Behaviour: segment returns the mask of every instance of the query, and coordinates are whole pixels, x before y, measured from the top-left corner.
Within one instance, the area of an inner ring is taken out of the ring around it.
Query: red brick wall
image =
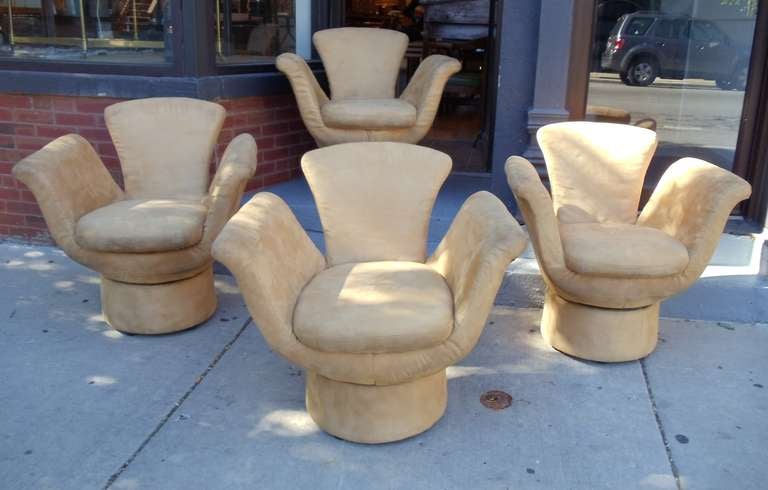
[[[33,195],[26,187],[12,177],[11,170],[14,164],[59,136],[70,133],[78,133],[90,141],[118,183],[122,183],[119,162],[104,123],[103,112],[105,107],[120,100],[106,98],[0,94],[0,237],[12,237],[41,242],[50,242],[51,238]],[[248,185],[249,191],[290,179],[300,174],[299,159],[302,154],[316,146],[301,121],[292,94],[279,96],[251,97],[216,101],[226,107],[228,115],[216,148],[215,159],[219,159],[228,143],[238,134],[248,132],[256,138],[258,145],[258,165],[256,174]]]

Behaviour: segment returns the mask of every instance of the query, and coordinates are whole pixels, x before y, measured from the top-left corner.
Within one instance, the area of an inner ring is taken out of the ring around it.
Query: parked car
[[[601,62],[602,56],[605,50],[608,38],[618,19],[627,14],[643,10],[638,4],[636,0],[598,0],[595,12],[595,20],[591,62],[593,71],[602,71]]]
[[[744,90],[746,84],[750,47],[738,45],[712,21],[652,12],[636,12],[619,18],[607,41],[601,64],[603,70],[618,73],[626,85],[649,86],[657,77],[674,79],[695,78],[714,80],[721,89]]]

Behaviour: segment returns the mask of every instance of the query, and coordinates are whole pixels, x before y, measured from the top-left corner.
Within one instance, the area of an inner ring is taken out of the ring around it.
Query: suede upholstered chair
[[[494,195],[482,191],[469,197],[434,253],[427,258],[427,234],[433,201],[451,167],[450,157],[435,150],[403,143],[346,143],[308,152],[302,159],[302,167],[317,203],[328,252],[323,257],[284,202],[274,194],[259,193],[231,219],[213,245],[213,255],[233,272],[254,320],[272,349],[306,370],[306,404],[308,412],[322,429],[341,438],[362,443],[381,443],[406,438],[428,429],[442,416],[447,402],[446,368],[466,356],[478,341],[508,264],[523,250],[527,239],[504,205]]]
[[[131,333],[156,334],[182,330],[204,322],[218,306],[213,283],[211,244],[228,219],[237,209],[247,180],[253,175],[256,165],[256,145],[252,136],[244,133],[231,141],[222,158],[215,176],[209,186],[209,172],[212,153],[225,117],[225,109],[216,103],[182,98],[155,98],[122,102],[105,109],[106,123],[119,157],[124,178],[125,191],[117,185],[90,144],[82,137],[72,134],[61,137],[19,162],[13,169],[14,176],[28,186],[36,197],[53,238],[70,258],[101,273],[101,302],[105,320],[115,329]]]
[[[642,211],[637,213],[644,177],[657,143],[655,132],[634,126],[588,122],[567,122],[545,126],[538,131],[537,138],[544,155],[552,191],[550,196],[530,162],[520,157],[510,157],[506,164],[507,178],[525,219],[544,280],[548,286],[541,326],[543,337],[556,349],[580,358],[606,362],[626,361],[641,358],[652,352],[657,342],[659,307],[661,301],[689,287],[703,272],[718,243],[720,235],[734,206],[750,196],[750,185],[735,175],[707,162],[692,158],[683,158],[668,168]]]
[[[277,59],[277,68],[287,75],[292,87],[305,125],[319,147],[346,142],[375,141],[390,141],[417,143],[425,136],[432,126],[447,80],[461,69],[460,61],[444,55],[432,55],[423,60],[400,97],[395,96],[396,83],[408,43],[408,36],[393,30],[345,27],[320,31],[314,34],[313,41],[323,62],[331,93],[330,100],[320,86],[304,59],[292,53],[281,54]]]

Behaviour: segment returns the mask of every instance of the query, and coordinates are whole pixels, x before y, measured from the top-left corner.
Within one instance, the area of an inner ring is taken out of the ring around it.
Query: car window
[[[691,29],[691,39],[695,41],[711,42],[709,41],[719,42],[723,41],[723,36],[719,29],[715,25],[710,22],[702,21],[693,21]]]
[[[624,16],[621,16],[616,22],[609,34],[609,37],[613,37],[617,36],[620,28],[624,19]]]
[[[625,35],[636,36],[640,36],[645,35],[652,23],[653,23],[654,19],[649,17],[636,17],[627,22],[624,32]]]
[[[680,19],[662,19],[657,22],[654,29],[654,34],[656,37],[668,39],[678,39],[687,35],[686,32],[687,21]]]

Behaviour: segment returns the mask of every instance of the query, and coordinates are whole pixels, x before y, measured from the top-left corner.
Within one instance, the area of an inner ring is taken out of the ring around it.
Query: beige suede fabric
[[[57,139],[15,165],[12,173],[34,193],[53,238],[70,258],[100,273],[111,281],[141,287],[193,278],[206,271],[212,263],[211,244],[227,220],[237,208],[245,186],[256,167],[256,143],[251,135],[241,135],[230,142],[209,188],[208,183],[209,153],[208,142],[200,146],[200,138],[212,141],[217,139],[219,122],[213,121],[212,134],[201,134],[201,122],[187,120],[216,117],[223,108],[212,110],[211,104],[189,99],[159,99],[155,105],[150,100],[139,103],[122,103],[112,112],[112,135],[125,131],[116,138],[122,142],[121,158],[127,158],[126,186],[130,175],[132,191],[143,198],[128,194],[118,187],[89,143],[79,135],[67,135]],[[142,130],[153,137],[143,143],[154,148],[145,151],[135,138]],[[170,315],[168,307],[145,302],[147,318],[155,307]],[[158,111],[158,117],[130,115],[131,111]],[[135,129],[133,123],[170,125]],[[166,194],[162,192],[161,178],[168,178]],[[163,333],[163,325],[155,325],[151,333]],[[182,318],[184,305],[177,302],[177,314]],[[169,318],[168,324],[178,329],[178,319]],[[172,144],[167,141],[172,127],[176,130]],[[171,112],[182,119],[169,124]],[[191,147],[208,153],[194,156]],[[109,298],[119,302],[120,294],[109,294]],[[167,164],[165,171],[153,167]],[[163,297],[180,297],[170,292]],[[138,296],[152,296],[139,291]],[[113,287],[114,291],[126,289]]]
[[[559,208],[542,183],[534,166],[522,157],[509,157],[505,167],[509,183],[524,217],[542,274],[550,290],[559,298],[576,305],[626,311],[624,328],[633,328],[631,318],[643,323],[643,337],[647,338],[658,322],[649,322],[647,313],[632,315],[630,309],[657,307],[659,302],[689,287],[702,273],[713,253],[731,210],[751,193],[749,184],[734,174],[701,160],[686,158],[677,161],[666,171],[643,210],[637,218],[637,201],[644,174],[638,168],[646,166],[646,152],[656,144],[653,132],[630,126],[576,122],[556,124],[542,129],[551,150],[556,148],[547,161],[548,172],[559,175],[552,183],[552,196],[560,196]],[[595,348],[585,352],[568,351],[568,345],[598,346],[612,335],[617,343],[623,342],[609,328],[610,322],[601,320],[603,340],[569,342],[558,347],[574,355],[600,361]],[[648,348],[624,343],[624,350],[614,347],[610,357],[614,360],[629,360],[648,353]],[[632,155],[605,142],[611,139],[635,146],[640,155]],[[569,323],[551,313],[549,329],[568,328]],[[563,306],[553,299],[548,306],[561,312],[576,311],[574,306]],[[579,324],[587,325],[591,309],[579,310]],[[601,314],[601,318],[611,318],[614,325],[622,323],[615,311],[613,315]],[[552,338],[567,339],[568,333],[549,333]],[[625,167],[620,160],[623,155],[629,160]],[[592,161],[597,168],[590,168],[587,161]],[[594,176],[595,186],[588,176]]]
[[[467,355],[479,338],[508,264],[523,251],[526,242],[524,234],[502,203],[490,193],[480,192],[470,197],[460,211],[440,245],[426,263],[443,276],[451,290],[454,314],[454,327],[450,336],[442,343],[428,348],[388,354],[347,354],[318,351],[299,342],[293,331],[293,314],[301,291],[319,273],[326,268],[325,260],[304,231],[284,201],[271,193],[259,193],[233,216],[214,243],[213,256],[233,272],[256,324],[272,348],[294,363],[329,378],[350,383],[378,385],[396,384],[437,372]]]
[[[213,245],[213,255],[233,272],[255,322],[271,348],[308,371],[307,404],[310,413],[322,428],[342,437],[363,442],[384,442],[412,435],[429,427],[443,414],[443,400],[418,410],[425,397],[441,400],[445,368],[467,355],[479,339],[508,263],[522,252],[526,242],[523,232],[502,203],[489,192],[474,193],[465,203],[433,255],[425,260],[426,224],[438,188],[451,166],[439,152],[411,145],[358,143],[319,149],[303,161],[321,214],[329,255],[327,261],[312,243],[284,201],[270,193],[258,193],[228,222]],[[337,418],[328,410],[343,405],[354,409]],[[345,215],[333,206],[357,209]],[[391,245],[387,246],[379,228],[386,230]],[[370,436],[360,432],[369,422],[377,425],[366,429]],[[423,242],[415,245],[402,244],[409,239]],[[359,396],[355,402],[343,402],[348,396]]]
[[[209,178],[208,171],[214,147],[226,115],[225,109],[217,103],[185,98],[152,98],[134,100],[118,103],[107,107],[104,114],[106,124],[112,138],[121,163],[127,195],[133,198],[196,198],[205,196]],[[169,151],[169,145],[173,146],[173,151]]]
[[[509,262],[521,253],[526,243],[523,232],[502,203],[489,192],[477,192],[465,202],[434,254],[424,262],[427,221],[435,194],[450,166],[437,151],[408,145],[359,143],[325,148],[305,158],[304,165],[321,214],[329,255],[327,262],[304,231],[284,201],[270,193],[258,193],[228,222],[213,245],[213,256],[233,272],[255,322],[271,348],[308,371],[307,407],[319,426],[340,437],[361,442],[384,442],[412,435],[430,427],[443,413],[444,368],[466,356],[478,341]],[[341,418],[328,413],[331,408],[343,405],[354,409]],[[424,397],[439,401],[422,406]],[[354,403],[343,401],[359,394]],[[346,212],[333,206],[352,207]],[[421,241],[410,246],[405,240]],[[401,165],[395,156],[409,163]]]
[[[644,176],[656,147],[656,133],[646,129],[618,124],[587,122],[568,122],[548,125],[538,130],[537,139],[545,158],[555,211],[561,222],[568,223],[589,221],[627,223],[635,223]]]
[[[666,172],[636,222],[640,226],[655,228],[686,246],[689,259],[686,267],[678,273],[659,277],[612,277],[580,274],[567,268],[558,219],[554,213],[552,201],[532,164],[521,157],[510,157],[506,164],[507,177],[525,219],[531,240],[545,280],[560,296],[570,301],[605,308],[639,308],[654,304],[689,287],[702,273],[714,251],[731,210],[750,195],[750,186],[743,179],[704,161],[687,158],[674,163]]]
[[[316,32],[313,39],[322,59],[331,89],[331,97],[325,94],[305,61],[294,53],[284,53],[277,57],[277,68],[288,77],[296,98],[303,121],[316,142],[320,147],[347,142],[376,141],[393,141],[417,144],[431,128],[446,83],[450,77],[462,69],[459,60],[441,55],[432,55],[423,60],[399,98],[395,96],[396,82],[408,39],[404,34],[389,30],[365,28],[341,28]],[[415,118],[411,107],[415,108]]]
[[[309,347],[326,352],[355,353],[373,353],[402,352],[430,347],[443,342],[453,331],[452,296],[444,278],[433,269],[422,263],[399,261],[384,261],[340,265],[329,268],[316,275],[301,292],[293,316],[294,333],[300,342]]]
[[[141,253],[177,250],[193,246],[201,240],[207,210],[206,206],[197,201],[165,200],[156,199],[152,200],[123,200],[95,210],[83,216],[77,223],[75,231],[75,241],[82,247],[99,252],[118,252]]]
[[[324,121],[329,127],[338,128],[367,129],[408,128],[413,126],[417,119],[417,111],[415,105],[400,99],[349,99],[347,100],[333,101],[326,104],[322,107],[321,112]]]
[[[689,263],[688,251],[682,243],[658,229],[634,225],[607,223],[578,223],[574,224],[561,224],[560,229],[566,266],[572,271],[581,274],[608,277],[662,277],[677,274],[683,271]]]
[[[401,143],[381,142],[363,144],[351,143],[313,150],[304,155],[301,165],[315,199],[324,230],[328,264],[333,265],[349,262],[393,260],[424,262],[429,219],[436,195],[450,171],[452,161],[448,155],[433,149]]]
[[[410,382],[383,386],[364,385],[340,382],[319,375],[309,370],[306,377],[306,406],[313,419],[321,428],[337,437],[358,443],[377,444],[396,441],[418,434],[430,428],[442,417],[447,405],[447,388],[446,369],[430,375],[418,378]]]
[[[335,100],[362,98],[395,98],[395,87],[401,63],[408,45],[408,37],[404,33],[388,29],[344,27],[318,31],[313,36],[313,42],[323,62],[331,90],[331,98]]]

